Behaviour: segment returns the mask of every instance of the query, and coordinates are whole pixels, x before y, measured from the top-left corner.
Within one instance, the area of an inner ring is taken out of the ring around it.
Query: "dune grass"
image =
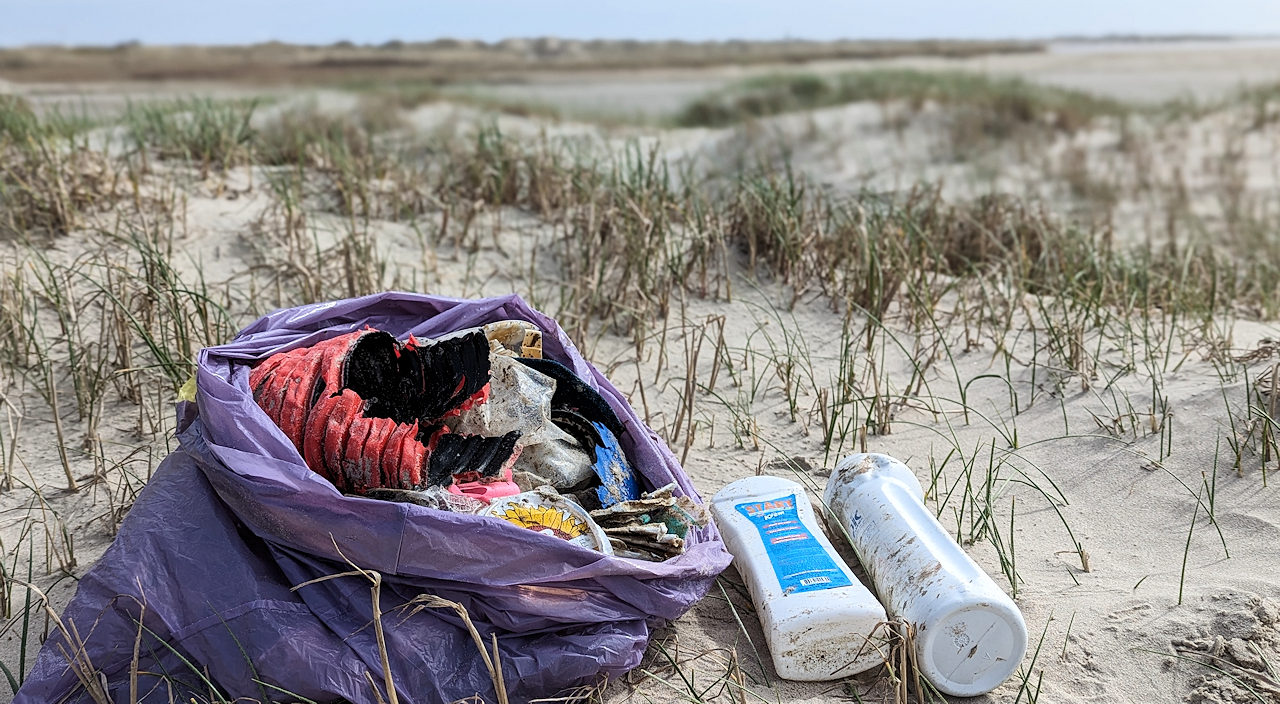
[[[248,144],[254,136],[249,123],[257,106],[256,101],[238,102],[221,101],[205,98],[188,98],[169,103],[144,103],[130,106],[123,118],[131,138],[137,148],[153,150],[162,158],[181,159],[197,163],[204,169],[224,169],[248,159]]]
[[[1019,78],[1000,78],[982,74],[954,71],[924,71],[908,69],[868,69],[829,76],[803,73],[775,75],[749,79],[689,103],[674,119],[679,126],[721,126],[782,113],[860,102],[904,102],[918,109],[928,104],[974,112],[984,133],[994,138],[1007,138],[1020,128],[1039,126],[1069,132],[1081,129],[1098,117],[1123,115],[1130,109],[1121,103],[1082,92],[1033,84]]]
[[[480,290],[470,263],[484,253],[502,259],[511,286],[556,318],[588,354],[608,335],[631,347],[610,372],[635,367],[636,398],[649,422],[681,457],[714,444],[785,457],[760,418],[803,429],[805,446],[828,460],[904,428],[928,428],[941,449],[916,468],[929,473],[929,501],[962,543],[989,545],[1012,592],[1022,589],[1027,547],[1013,538],[1025,515],[1049,514],[1072,579],[1091,570],[1088,546],[1074,525],[1069,490],[1024,456],[1027,447],[1084,436],[1067,421],[1066,392],[1096,396],[1089,433],[1161,463],[1177,452],[1164,380],[1196,352],[1212,360],[1221,374],[1225,415],[1224,469],[1266,468],[1277,461],[1275,381],[1249,380],[1249,363],[1229,354],[1229,320],[1280,317],[1280,250],[1153,244],[1121,249],[1105,228],[1066,220],[1035,200],[1003,194],[950,202],[930,183],[896,193],[832,193],[790,168],[703,173],[665,160],[657,149],[637,144],[603,153],[551,138],[517,139],[489,126],[458,140],[405,144],[397,122],[384,113],[341,117],[303,109],[254,128],[255,104],[191,100],[168,106],[136,107],[123,118],[133,149],[110,155],[77,138],[82,130],[46,123],[17,101],[0,105],[0,217],[7,267],[0,283],[0,374],[34,405],[3,434],[7,490],[30,493],[26,530],[45,541],[22,566],[72,574],[76,569],[74,532],[38,487],[21,486],[22,419],[55,437],[68,490],[108,492],[107,525],[118,525],[154,460],[114,454],[102,443],[104,416],[136,418],[135,441],[164,454],[175,390],[190,376],[195,354],[271,308],[430,280],[432,258],[455,257],[463,279],[442,292]],[[974,110],[992,118],[993,139],[1028,126],[1066,133],[1122,109],[1072,94],[990,79],[888,72],[849,78],[804,77],[753,84],[760,101],[727,96],[726,120],[851,100],[901,100]],[[193,176],[219,181],[246,172],[271,201],[245,235],[246,265],[227,280],[208,281],[200,263],[185,259],[181,186]],[[692,701],[739,701],[756,695],[733,648],[692,654],[663,639],[651,653],[643,674],[657,691]],[[703,301],[742,305],[757,324],[745,339],[725,339],[726,317],[692,312]],[[1214,519],[1214,481],[1187,493],[1192,515],[1185,556]],[[1028,437],[1017,418],[1034,407],[1063,406],[1060,437]],[[1041,657],[1024,667],[1017,697],[1034,700],[1046,684]],[[512,219],[534,234],[530,251],[505,251],[497,236]],[[832,310],[839,325],[815,338],[795,318],[807,309]],[[417,238],[418,260],[391,253],[390,223]],[[896,701],[906,701],[914,674],[890,656]],[[991,369],[966,377],[956,359],[981,346]],[[5,579],[17,583],[19,546],[8,546]],[[976,446],[961,437],[971,424],[989,438]],[[75,242],[79,256],[63,257],[53,243]],[[712,679],[696,686],[691,672],[705,665]],[[368,579],[377,597],[378,579],[358,568],[348,577]],[[390,672],[378,672],[383,690],[395,692]],[[711,106],[696,121],[722,120]],[[5,665],[20,680],[23,662]]]
[[[39,116],[20,98],[0,96],[0,239],[35,238],[64,234],[79,223],[78,213],[96,209],[116,199],[117,175],[112,163],[100,152],[90,148],[84,134],[94,123],[82,115],[54,110],[46,116]]]

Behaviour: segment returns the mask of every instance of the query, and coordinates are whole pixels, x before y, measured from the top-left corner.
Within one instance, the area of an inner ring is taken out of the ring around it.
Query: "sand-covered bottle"
[[[724,487],[712,498],[712,512],[729,551],[752,596],[779,677],[795,680],[816,681],[836,679],[855,674],[884,662],[883,638],[886,615],[882,606],[844,562],[822,532],[803,487],[792,480],[769,476],[757,476],[741,479]]]
[[[914,625],[916,658],[922,673],[940,692],[956,696],[975,696],[995,689],[1016,670],[1025,654],[1027,639],[1025,623],[1016,605],[951,537],[923,503],[923,489],[911,470],[898,460],[884,454],[856,454],[842,459],[830,476],[825,494],[826,505],[838,518],[890,617]]]

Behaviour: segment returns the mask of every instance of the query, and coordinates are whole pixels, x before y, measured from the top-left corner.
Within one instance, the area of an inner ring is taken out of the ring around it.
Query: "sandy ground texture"
[[[709,296],[676,289],[664,316],[649,321],[644,339],[599,327],[578,331],[585,352],[672,446],[705,498],[739,477],[772,472],[820,487],[841,455],[864,449],[896,455],[915,470],[942,522],[1021,607],[1030,635],[1029,653],[1016,676],[979,702],[1280,702],[1280,517],[1267,459],[1246,452],[1236,467],[1237,420],[1250,380],[1277,362],[1280,326],[1253,312],[1206,321],[1197,335],[1217,335],[1219,354],[1209,354],[1196,334],[1172,334],[1167,315],[1141,330],[1117,315],[1068,343],[1093,352],[1087,369],[1052,357],[1053,297],[1017,293],[1007,328],[960,313],[978,304],[953,290],[939,294],[933,328],[909,325],[910,307],[899,301],[885,309],[882,331],[868,338],[847,333],[848,319],[817,292],[756,276],[739,260]],[[1169,217],[1193,212],[1201,223],[1274,223],[1280,129],[1245,129],[1248,113],[1219,112],[1148,130],[1137,148],[1114,122],[1033,145],[999,144],[973,158],[957,158],[935,107],[895,118],[895,106],[856,103],[720,129],[597,128],[587,123],[484,114],[476,108],[438,102],[407,113],[407,129],[419,134],[467,133],[491,119],[509,136],[587,138],[606,152],[656,144],[663,159],[715,168],[748,149],[768,165],[781,158],[833,192],[906,189],[921,181],[940,183],[945,198],[964,199],[994,190],[1044,198],[1058,218],[1105,222],[1122,246],[1209,236]],[[169,390],[142,388],[140,402],[108,402],[92,434],[76,421],[69,387],[50,405],[37,374],[6,379],[5,461],[16,486],[0,496],[0,538],[9,574],[32,573],[58,610],[109,542],[120,514],[170,447]],[[732,567],[709,597],[658,636],[666,655],[653,648],[640,669],[599,693],[604,702],[737,701],[799,702],[894,701],[882,669],[846,682],[796,683],[777,678],[752,606]],[[511,206],[483,209],[469,224],[473,237],[433,237],[441,212],[428,206],[421,223],[369,219],[361,233],[384,265],[373,284],[455,296],[519,293],[552,315],[561,313],[554,256],[564,226]],[[236,167],[218,175],[157,163],[149,193],[172,207],[170,262],[182,280],[202,279],[248,307],[290,304],[261,272],[282,261],[283,241],[267,236],[298,214],[281,207],[265,167]],[[897,59],[892,64],[982,70],[1136,99],[1223,95],[1241,83],[1280,78],[1280,44],[1056,47],[1050,53],[946,61]],[[667,111],[744,73],[719,70],[587,76],[484,89],[590,111]],[[849,372],[887,401],[874,432],[829,433],[829,395]],[[102,252],[99,236],[86,227],[47,243],[47,260],[68,267]],[[350,236],[353,219],[304,208],[307,236],[321,252]],[[265,122],[302,99],[337,113],[355,108],[351,95],[289,93],[254,117]],[[22,661],[20,623],[9,621],[0,644],[0,661],[16,671]],[[7,270],[34,266],[6,241]],[[43,100],[65,89],[1,86]],[[63,461],[53,430],[65,422],[69,457]],[[105,92],[89,99],[118,105],[121,95]],[[254,316],[232,313],[228,333]],[[64,465],[84,488],[69,493]],[[684,392],[688,378],[697,379],[692,404]],[[848,71],[850,61],[815,70]],[[20,611],[25,592],[10,589]],[[107,228],[110,210],[92,221]]]

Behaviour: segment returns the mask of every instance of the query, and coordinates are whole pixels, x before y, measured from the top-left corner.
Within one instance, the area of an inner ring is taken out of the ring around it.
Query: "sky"
[[[79,44],[108,45],[135,40],[150,44],[239,44],[273,40],[321,44],[342,40],[374,44],[396,39],[411,41],[450,37],[491,41],[514,36],[556,36],[570,38],[686,39],[869,38],[1045,38],[1064,35],[1142,34],[1280,34],[1280,0],[667,0],[419,0],[415,2],[383,0],[0,0],[0,47],[33,44]]]

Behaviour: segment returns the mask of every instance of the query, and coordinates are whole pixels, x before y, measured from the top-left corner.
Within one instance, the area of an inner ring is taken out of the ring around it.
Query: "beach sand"
[[[1231,452],[1248,381],[1278,361],[1280,326],[1249,312],[1203,323],[1220,331],[1222,354],[1214,359],[1193,335],[1176,335],[1153,351],[1140,337],[1085,328],[1079,344],[1096,352],[1095,367],[1083,373],[1044,362],[1048,309],[1026,293],[1009,330],[969,329],[958,310],[975,302],[945,291],[936,303],[938,330],[907,329],[905,305],[893,304],[875,348],[840,334],[847,318],[819,294],[758,276],[739,266],[730,298],[675,291],[667,318],[648,321],[653,338],[639,353],[632,337],[592,329],[583,349],[675,450],[704,499],[740,476],[777,472],[821,488],[838,457],[862,449],[896,456],[916,470],[943,525],[965,540],[976,535],[974,509],[987,510],[1002,542],[982,537],[964,547],[1003,589],[1014,592],[1002,559],[1016,559],[1016,600],[1030,631],[1029,652],[1018,675],[978,702],[1280,702],[1274,667],[1280,666],[1280,510],[1261,458],[1246,453],[1239,469]],[[477,94],[561,106],[566,120],[491,114],[465,105],[434,103],[407,112],[408,129],[419,134],[466,133],[493,120],[508,136],[588,138],[605,151],[652,144],[667,161],[719,165],[748,148],[769,161],[783,150],[796,170],[835,193],[907,189],[917,181],[942,182],[943,197],[960,200],[994,190],[1042,197],[1056,218],[1104,218],[1120,246],[1139,246],[1168,236],[1166,197],[1177,180],[1186,192],[1186,207],[1212,221],[1225,213],[1224,164],[1241,184],[1236,200],[1262,204],[1276,189],[1280,124],[1247,131],[1233,114],[1212,115],[1172,128],[1152,129],[1145,158],[1117,148],[1122,132],[1111,123],[1053,140],[1032,155],[1001,145],[975,161],[941,157],[940,109],[927,108],[896,124],[884,105],[856,104],[774,117],[729,128],[596,127],[573,113],[660,114],[741,77],[782,69],[755,67],[547,77],[468,89]],[[34,577],[58,610],[111,540],[116,513],[175,442],[165,436],[168,393],[157,389],[156,415],[120,401],[107,407],[99,433],[108,480],[87,480],[102,469],[64,397],[71,470],[87,487],[70,493],[52,431],[54,419],[31,374],[7,379],[8,430],[4,430],[16,488],[0,495],[0,539],[12,563],[17,545],[34,544]],[[709,597],[658,635],[669,657],[652,648],[641,669],[602,691],[603,701],[733,701],[810,702],[893,701],[883,671],[835,683],[788,683],[775,675],[757,618],[732,567]],[[961,59],[895,59],[873,65],[977,70],[1151,103],[1185,95],[1218,100],[1242,84],[1280,80],[1280,43],[1053,46],[1051,52]],[[555,300],[533,254],[555,248],[559,226],[516,208],[499,206],[475,216],[476,247],[430,246],[417,227],[373,218],[368,235],[392,267],[383,283],[455,297],[520,293],[554,314]],[[183,277],[233,283],[262,258],[246,241],[281,216],[263,167],[240,167],[205,177],[159,164],[152,184],[173,170],[175,267]],[[864,438],[855,432],[825,443],[819,408],[849,361],[905,399],[891,408],[891,426]],[[340,113],[356,104],[349,95],[286,89],[256,119],[306,100]],[[95,250],[96,235],[86,229],[49,242],[48,258],[67,265]],[[0,85],[43,106],[84,94],[83,86]],[[341,240],[346,219],[317,211],[306,220],[320,248]],[[108,112],[141,95],[129,85],[94,86],[89,100]],[[17,667],[20,633],[12,622],[0,641],[0,662]],[[677,426],[688,376],[701,380],[690,417]],[[1114,198],[1073,192],[1068,165],[1088,163],[1080,182]],[[832,73],[870,66],[867,62],[827,62],[805,70]],[[191,86],[150,86],[153,96],[208,90]],[[15,243],[3,242],[8,270],[19,269]],[[59,535],[74,534],[74,567]],[[1145,190],[1127,185],[1144,178],[1158,185]],[[978,483],[972,503],[958,499]],[[722,334],[724,356],[711,354]],[[24,590],[11,587],[20,610]]]

